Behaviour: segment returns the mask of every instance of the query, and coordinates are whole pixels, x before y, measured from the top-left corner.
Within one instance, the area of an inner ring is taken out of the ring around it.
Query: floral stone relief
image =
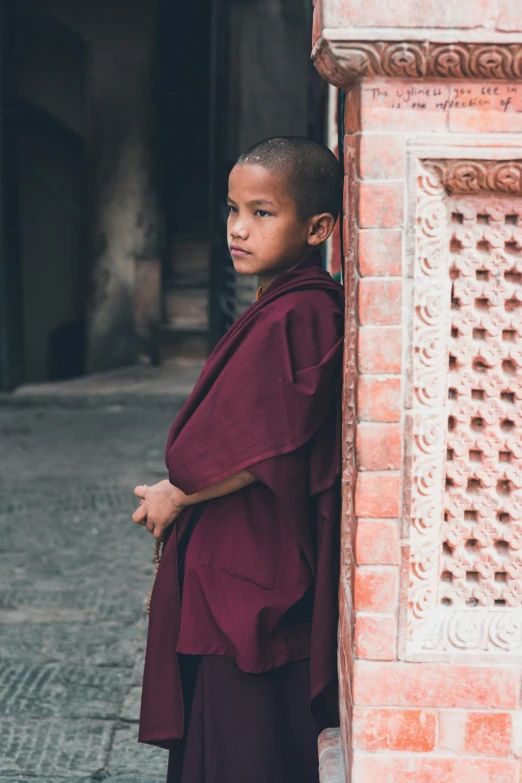
[[[406,658],[432,657],[434,653],[522,653],[522,465],[522,201],[519,162],[480,161],[419,161],[415,266],[414,271],[412,481],[410,525],[410,555],[406,647]]]

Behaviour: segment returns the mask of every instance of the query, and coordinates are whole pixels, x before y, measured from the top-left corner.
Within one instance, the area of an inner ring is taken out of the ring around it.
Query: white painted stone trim
[[[319,771],[320,783],[345,783],[345,772],[340,732],[340,728],[331,728],[323,731],[319,737],[318,745],[319,751]]]

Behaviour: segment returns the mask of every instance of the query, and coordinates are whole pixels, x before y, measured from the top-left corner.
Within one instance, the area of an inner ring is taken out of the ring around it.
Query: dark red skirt
[[[308,659],[288,664],[262,674],[243,673],[233,659],[223,656],[184,656],[179,656],[184,690],[187,729],[185,738],[170,751],[167,783],[284,783],[319,783],[317,743],[319,728],[310,711],[309,700],[310,676]]]

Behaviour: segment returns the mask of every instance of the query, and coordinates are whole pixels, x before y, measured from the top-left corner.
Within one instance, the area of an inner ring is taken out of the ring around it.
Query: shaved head
[[[259,165],[275,173],[281,174],[287,181],[288,192],[295,204],[298,215],[303,219],[317,214],[328,213],[337,219],[342,203],[342,188],[343,180],[341,167],[335,155],[325,146],[305,137],[295,136],[269,138],[260,142],[243,153],[237,161],[237,165]]]

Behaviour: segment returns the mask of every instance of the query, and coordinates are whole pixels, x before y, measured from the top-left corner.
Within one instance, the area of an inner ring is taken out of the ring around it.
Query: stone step
[[[155,353],[154,362],[161,365],[172,360],[178,360],[205,361],[208,355],[208,337],[206,330],[203,332],[174,329],[168,325],[163,324],[159,327],[155,336]]]
[[[168,276],[181,285],[208,285],[209,277],[210,253],[210,244],[204,240],[179,238],[174,240],[171,245],[168,269]]]
[[[25,408],[37,407],[94,408],[110,405],[129,406],[147,404],[158,406],[182,405],[188,397],[200,374],[206,354],[206,338],[203,338],[204,352],[199,345],[199,357],[193,347],[185,359],[178,350],[177,361],[169,362],[166,354],[161,367],[139,364],[84,376],[70,380],[22,385],[10,394],[0,393],[0,407]]]
[[[174,331],[204,334],[208,331],[208,292],[206,288],[191,287],[177,288],[168,283],[164,290],[164,303],[165,325]]]

